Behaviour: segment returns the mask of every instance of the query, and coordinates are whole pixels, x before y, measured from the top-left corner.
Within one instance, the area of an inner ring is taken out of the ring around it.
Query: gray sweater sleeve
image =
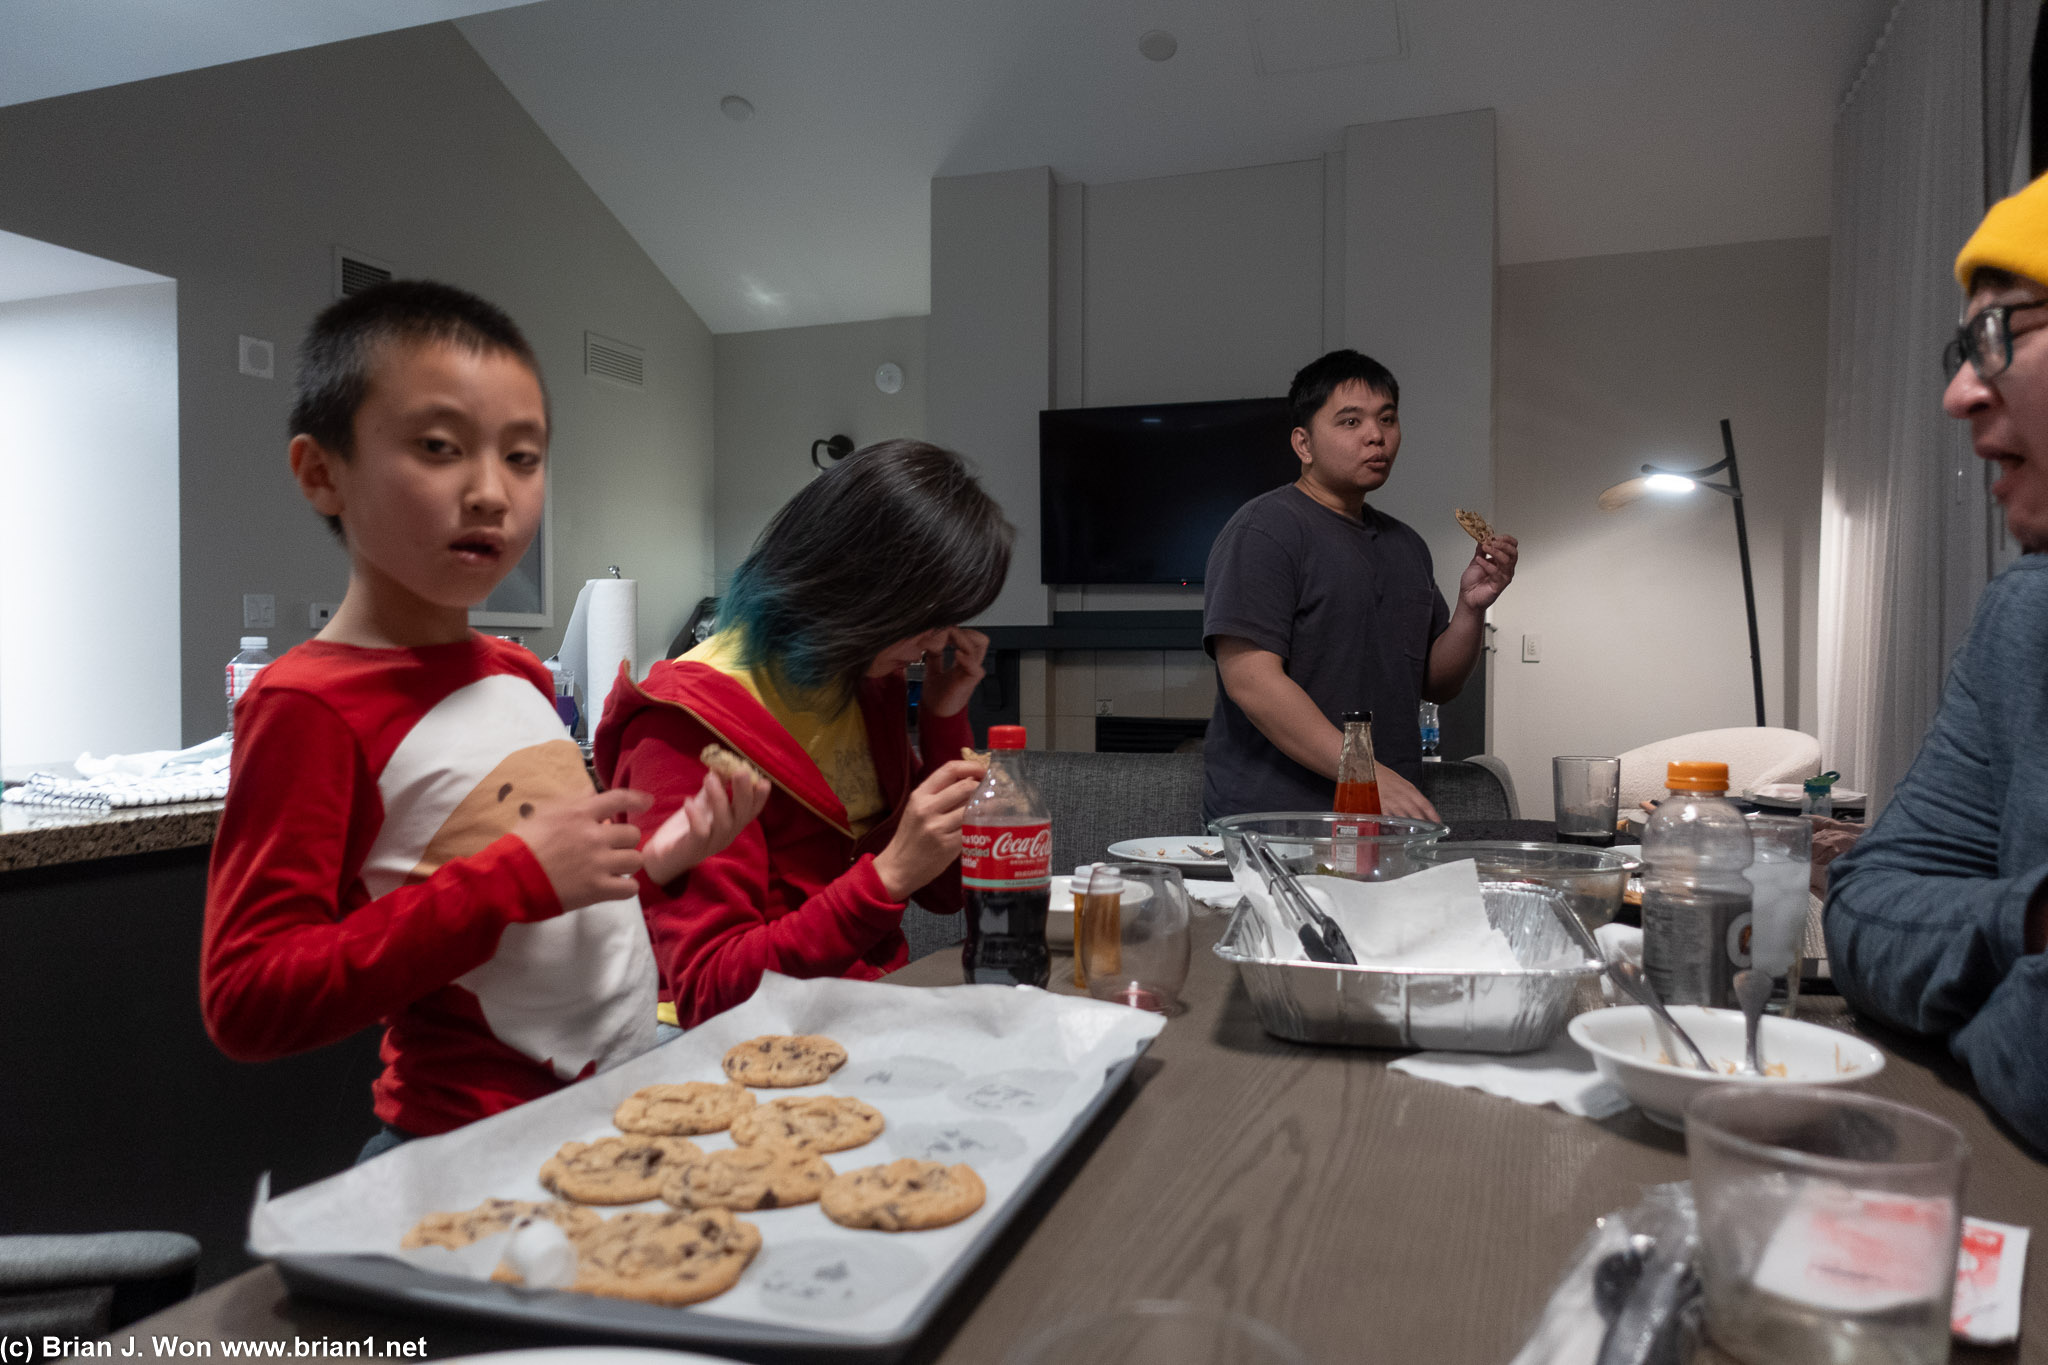
[[[1910,1031],[1945,1038],[1988,1102],[2037,1147],[2048,1151],[2048,956],[2023,952],[2024,918],[2028,901],[2048,872],[2048,660],[2048,556],[2029,555],[1987,587],[1968,639],[1955,659],[1937,716],[1913,765],[1872,830],[1834,867],[1825,918],[1830,965],[1840,991],[1858,1010]]]

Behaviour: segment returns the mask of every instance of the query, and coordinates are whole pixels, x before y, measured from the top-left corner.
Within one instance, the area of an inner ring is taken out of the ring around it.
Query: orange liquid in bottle
[[[1336,813],[1353,814],[1383,814],[1377,780],[1362,782],[1342,782],[1337,785],[1333,809]],[[1369,832],[1377,833],[1376,829]]]

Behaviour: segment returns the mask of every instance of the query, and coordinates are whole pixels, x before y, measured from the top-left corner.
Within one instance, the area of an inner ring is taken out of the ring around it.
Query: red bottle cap
[[[1027,736],[1026,727],[1019,725],[996,725],[988,728],[988,745],[991,750],[1023,750],[1026,746]]]

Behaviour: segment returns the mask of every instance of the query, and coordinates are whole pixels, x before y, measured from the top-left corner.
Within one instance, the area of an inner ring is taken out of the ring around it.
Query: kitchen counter
[[[0,873],[210,845],[216,832],[224,802],[209,801],[93,813],[60,808],[0,803]]]

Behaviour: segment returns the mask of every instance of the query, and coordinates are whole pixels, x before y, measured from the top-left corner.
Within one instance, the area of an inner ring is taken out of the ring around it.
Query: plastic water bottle
[[[1671,762],[1667,772],[1668,796],[1648,822],[1644,836],[1643,961],[1645,974],[1665,1004],[1734,1007],[1733,975],[1750,965],[1752,886],[1745,875],[1753,859],[1752,837],[1743,813],[1726,798],[1729,772],[1725,763]]]
[[[274,661],[268,650],[267,636],[242,636],[239,651],[226,665],[227,735],[232,736],[234,728],[234,712],[235,706],[262,668]]]
[[[1422,760],[1426,762],[1441,761],[1440,750],[1440,733],[1438,704],[1426,701],[1419,703],[1419,723]]]
[[[1050,975],[1050,957],[1044,934],[1050,899],[1050,820],[1043,799],[1015,765],[1026,744],[1025,727],[996,725],[988,728],[991,761],[988,775],[967,806],[962,829],[961,876],[965,893],[963,967],[967,983],[1046,986]]]
[[[1832,770],[1803,780],[1802,813],[1810,816],[1833,817],[1832,787],[1840,777],[1840,773]]]

